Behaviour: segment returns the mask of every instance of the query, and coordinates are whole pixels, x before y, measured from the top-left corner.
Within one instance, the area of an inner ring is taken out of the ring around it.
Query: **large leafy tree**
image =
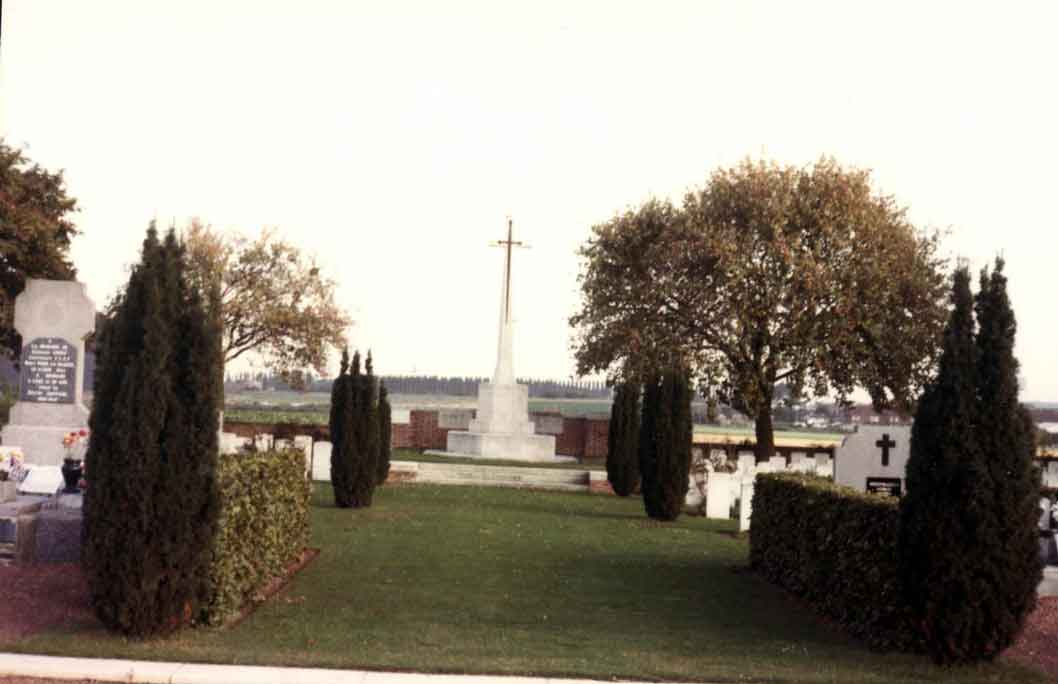
[[[223,349],[225,361],[230,361],[252,351],[260,354],[270,368],[297,385],[305,369],[311,368],[325,375],[329,351],[343,349],[345,332],[352,320],[334,302],[335,283],[323,276],[315,262],[294,245],[282,239],[274,231],[265,231],[254,241],[233,232],[221,232],[196,220],[184,230],[192,281],[202,289],[217,285],[221,294],[221,318],[223,322]]]
[[[12,357],[20,350],[21,340],[13,326],[14,300],[23,289],[27,278],[70,280],[75,277],[75,270],[69,258],[70,240],[78,233],[70,216],[76,209],[76,200],[67,196],[62,173],[51,173],[29,160],[22,151],[8,146],[0,138],[0,353]]]
[[[772,415],[776,385],[786,383],[793,398],[834,393],[844,400],[857,386],[867,389],[876,408],[908,407],[934,368],[945,317],[944,263],[937,255],[938,236],[917,230],[892,198],[873,191],[868,171],[845,168],[826,158],[808,168],[749,162],[715,172],[703,188],[687,193],[680,208],[666,201],[652,200],[593,228],[593,235],[581,251],[586,264],[581,276],[583,304],[570,321],[576,332],[574,345],[579,372],[646,373],[651,368],[689,366],[708,395],[736,407],[755,421],[758,460],[774,454]]]
[[[209,551],[218,509],[214,476],[217,453],[218,413],[222,384],[219,324],[196,289],[187,285],[185,251],[172,231],[161,241],[152,223],[143,245],[142,260],[134,269],[101,332],[95,394],[90,421],[92,436],[86,459],[90,482],[85,494],[82,558],[92,604],[102,624],[111,629],[137,638],[170,631],[196,617],[209,598]]]

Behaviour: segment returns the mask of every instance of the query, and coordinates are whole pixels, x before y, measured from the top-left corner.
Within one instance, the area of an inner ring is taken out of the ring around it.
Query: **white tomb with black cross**
[[[834,482],[863,491],[896,496],[900,496],[906,491],[905,476],[909,453],[911,428],[907,426],[876,426],[860,425],[856,431],[848,435],[840,447],[836,449],[834,460]]]

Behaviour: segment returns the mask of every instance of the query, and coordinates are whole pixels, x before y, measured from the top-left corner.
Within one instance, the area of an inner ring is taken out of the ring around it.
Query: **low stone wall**
[[[556,441],[556,454],[573,457],[579,460],[593,460],[606,459],[609,419],[604,417],[565,417],[553,412],[530,413],[531,420],[538,422],[547,434],[554,434]],[[410,410],[407,423],[393,423],[391,430],[391,448],[400,448],[445,450],[447,446],[447,434],[453,428],[443,427],[439,419],[441,411],[436,410]],[[255,423],[225,419],[223,431],[244,438],[253,438],[260,435],[272,435],[274,439],[292,439],[298,435],[309,436],[316,442],[329,441],[329,428],[325,425],[308,425],[284,423]]]

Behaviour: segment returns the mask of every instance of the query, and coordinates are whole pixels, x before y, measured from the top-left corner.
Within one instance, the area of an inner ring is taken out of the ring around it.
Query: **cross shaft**
[[[491,243],[492,246],[506,246],[505,281],[505,290],[504,321],[510,322],[510,293],[511,271],[512,262],[511,255],[512,246],[527,247],[526,244],[520,241],[513,241],[513,220],[508,216],[508,234],[506,240],[501,240]]]

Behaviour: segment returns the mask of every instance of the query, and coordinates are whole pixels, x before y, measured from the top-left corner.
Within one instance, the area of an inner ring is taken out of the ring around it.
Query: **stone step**
[[[548,482],[572,484],[588,484],[588,470],[521,467],[453,464],[428,463],[423,462],[418,467],[419,475],[434,475],[483,480],[531,480],[539,482]]]
[[[584,492],[589,490],[589,471],[576,469],[554,469],[542,468],[418,462],[394,462],[393,469],[408,473],[412,482],[459,485],[470,485],[544,489],[561,491]]]

